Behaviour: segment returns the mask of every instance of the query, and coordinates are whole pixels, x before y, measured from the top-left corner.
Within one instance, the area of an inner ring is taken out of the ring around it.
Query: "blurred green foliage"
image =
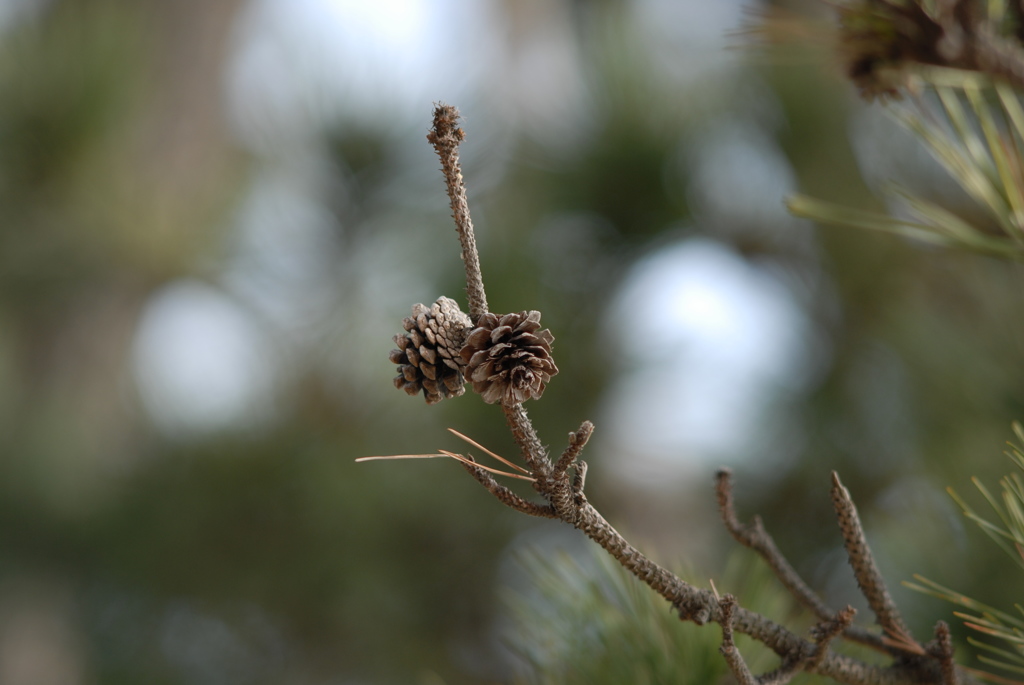
[[[1024,612],[1019,602],[1012,603],[1017,615],[1011,614],[978,601],[921,576],[916,576],[917,583],[905,583],[908,587],[968,609],[971,613],[956,612],[956,616],[969,628],[988,639],[982,641],[971,635],[967,640],[978,650],[978,660],[995,670],[1005,670],[1017,675],[1024,673],[1024,622],[1017,616]],[[1001,492],[998,498],[992,495],[983,482],[974,478],[974,484],[998,519],[998,524],[977,513],[952,487],[949,493],[961,508],[965,517],[973,522],[1001,548],[1018,567],[1024,568],[1024,482],[1015,470],[1000,480]],[[1024,470],[1024,453],[1019,443],[1024,442],[1024,426],[1015,421],[1013,428],[1017,442],[1010,442],[1006,455],[1018,470]]]
[[[507,592],[512,621],[505,629],[510,649],[523,660],[523,683],[654,683],[685,685],[721,682],[729,671],[718,650],[721,642],[721,629],[680,622],[676,613],[666,610],[665,601],[637,582],[610,557],[596,549],[578,559],[565,553],[551,556],[547,550],[533,549],[524,553],[518,561],[521,588]],[[785,621],[795,618],[787,597],[778,593],[770,570],[746,551],[733,555],[714,585],[736,596],[745,608]],[[777,666],[770,651],[742,635],[736,644],[755,673],[766,672]],[[674,569],[679,576],[699,586],[708,582],[680,569]]]
[[[181,435],[161,429],[141,400],[130,361],[143,310],[157,293],[180,279],[198,279],[240,300],[225,275],[240,249],[232,227],[248,186],[276,161],[237,149],[221,113],[223,62],[243,3],[56,0],[0,35],[0,643],[22,633],[88,683],[508,682],[514,667],[495,641],[497,568],[512,541],[535,525],[503,510],[451,463],[353,464],[354,457],[451,447],[443,427],[452,426],[508,457],[514,450],[498,412],[468,397],[434,408],[391,390],[387,351],[408,305],[381,312],[395,292],[366,292],[369,273],[411,303],[462,294],[461,270],[440,176],[423,137],[429,119],[386,126],[357,126],[343,116],[315,136],[329,161],[318,181],[331,230],[321,255],[332,264],[312,295],[325,297],[324,314],[296,336],[267,324],[267,336],[286,358],[271,417],[241,428]],[[891,583],[918,572],[995,605],[1019,579],[991,562],[997,552],[962,529],[941,488],[1003,471],[991,454],[1024,406],[1020,267],[978,257],[926,250],[886,237],[822,228],[808,243],[783,239],[748,219],[710,220],[695,208],[681,156],[719,117],[743,116],[772,134],[804,193],[863,208],[881,207],[855,156],[848,125],[864,112],[817,52],[793,65],[754,59],[727,78],[677,79],[618,2],[595,2],[570,14],[587,86],[585,133],[572,145],[556,146],[527,128],[486,136],[488,118],[500,119],[497,105],[467,103],[466,172],[491,304],[495,310],[539,309],[555,335],[560,374],[530,413],[553,450],[582,419],[598,415],[607,385],[624,367],[601,334],[608,302],[637,259],[686,236],[709,236],[790,278],[830,361],[820,381],[786,410],[801,430],[799,441],[767,434],[736,467],[737,500],[744,516],[756,511],[801,572],[837,606],[858,600],[841,555],[827,495],[828,471],[838,469],[856,501]],[[637,498],[607,474],[600,423],[591,448],[590,498],[612,522],[622,520],[660,546],[728,544],[711,506],[669,526],[659,498]],[[948,609],[908,593],[899,598],[920,638]],[[601,609],[589,594],[581,606],[608,619],[602,627],[630,634],[614,597]],[[711,470],[672,497],[697,503],[710,492]],[[718,633],[679,625],[677,638],[717,645]],[[716,653],[686,648],[709,672],[722,670]],[[650,605],[645,626],[658,631],[673,621]],[[39,614],[65,630],[25,632]],[[632,604],[649,597],[641,586],[618,584]],[[476,181],[501,154],[499,183]],[[641,658],[659,674],[672,665],[654,652]],[[571,567],[546,558],[538,572],[559,575]],[[633,672],[608,656],[607,673]]]

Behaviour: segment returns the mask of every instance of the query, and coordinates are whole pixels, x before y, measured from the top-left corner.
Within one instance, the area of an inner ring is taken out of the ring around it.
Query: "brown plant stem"
[[[569,433],[569,444],[555,465],[554,470],[556,474],[561,473],[565,473],[570,466],[577,460],[583,449],[589,440],[595,428],[593,423],[585,420],[577,431]]]
[[[809,609],[822,621],[832,620],[836,615],[803,580],[778,548],[770,534],[766,531],[759,516],[755,516],[750,524],[742,524],[735,513],[731,469],[723,468],[716,473],[716,493],[721,515],[726,528],[737,542],[753,550],[764,559],[777,578],[796,600]],[[887,653],[892,651],[878,636],[861,627],[851,625],[845,629],[844,637]]]
[[[811,633],[817,645],[816,654],[809,659],[809,667],[816,667],[824,657],[832,640],[848,631],[856,614],[856,610],[848,604],[844,609],[837,613],[831,618],[821,621],[811,629]]]
[[[510,405],[501,405],[511,431],[534,477],[540,479],[546,479],[551,476],[553,468],[546,450],[540,440],[522,404],[517,403]]]
[[[584,497],[573,497],[566,494],[567,478],[564,473],[557,475],[523,405],[501,405],[510,429],[535,479],[533,486],[545,499],[556,517],[578,528],[615,558],[622,566],[668,601],[679,613],[681,619],[701,625],[711,622],[721,622],[723,616],[719,601],[712,592],[689,584],[645,556],[616,531]],[[764,683],[784,683],[801,668],[853,685],[901,685],[909,682],[942,683],[938,662],[920,658],[901,661],[888,667],[870,665],[855,659],[827,651],[828,640],[822,646],[806,640],[766,617],[738,606],[732,616],[733,630],[748,635],[774,651],[782,660],[782,667],[765,676]],[[491,491],[511,508],[522,511],[522,505],[504,502],[507,497]],[[864,553],[873,564],[865,542]]]
[[[664,598],[679,612],[680,618],[701,625],[722,620],[720,602],[710,590],[702,589],[689,584],[643,555],[609,524],[592,505],[584,502],[572,524],[612,555],[622,566]],[[847,656],[826,652],[815,666],[805,669],[850,685],[905,685],[909,683],[941,683],[939,669],[933,660],[908,664],[898,664],[888,667],[867,664]],[[785,664],[809,661],[812,657],[819,658],[817,645],[800,637],[788,629],[757,613],[738,606],[734,609],[733,630],[747,635],[760,642],[780,656]]]
[[[943,678],[942,685],[957,685],[957,675],[954,660],[954,650],[949,625],[944,621],[939,621],[935,627],[935,638],[928,651],[939,662]]]
[[[450,202],[462,250],[461,254],[466,273],[469,315],[474,325],[488,309],[476,243],[459,156],[459,145],[465,138],[465,132],[458,125],[460,115],[458,109],[446,104],[440,103],[435,106],[432,130],[427,134],[427,138],[439,156]]]
[[[719,650],[725,659],[734,677],[739,685],[758,685],[758,681],[752,674],[734,642],[732,626],[733,614],[736,604],[735,596],[727,594],[720,599],[720,605],[722,612],[721,628],[722,632],[722,644]]]
[[[724,615],[718,598],[711,591],[691,585],[646,557],[613,528],[582,495],[566,498],[563,491],[567,478],[564,473],[554,478],[553,466],[522,405],[502,405],[511,430],[535,479],[533,486],[548,503],[548,507],[531,504],[504,490],[484,471],[466,466],[480,482],[501,501],[512,508],[535,516],[556,517],[576,527],[602,547],[626,569],[665,599],[678,611],[680,618],[701,625],[711,622],[722,623]],[[730,618],[732,630],[745,634],[760,642],[780,656],[782,664],[777,670],[758,679],[761,683],[783,683],[800,670],[817,673],[849,685],[905,685],[909,683],[944,684],[943,665],[923,651],[904,654],[891,666],[872,665],[828,650],[829,642],[835,637],[834,632],[845,629],[853,613],[828,617],[835,624],[819,626],[817,644],[800,637],[783,626],[755,612],[736,606]],[[840,515],[844,529],[859,528],[859,522],[851,524],[850,501]],[[865,541],[856,556],[873,564]],[[960,670],[961,684],[978,682]]]
[[[801,670],[801,665],[799,662],[785,661],[782,665],[773,671],[762,675],[757,678],[758,685],[784,685],[792,680]]]
[[[860,589],[884,631],[898,642],[917,646],[915,652],[920,653],[924,650],[914,641],[889,592],[868,545],[857,511],[849,492],[841,483],[837,473],[833,470],[831,495],[843,537],[849,561]]]
[[[524,499],[505,486],[497,482],[491,474],[484,470],[467,463],[461,462],[465,469],[493,495],[505,505],[515,510],[532,516],[544,518],[559,518],[554,509],[549,505],[538,504]]]

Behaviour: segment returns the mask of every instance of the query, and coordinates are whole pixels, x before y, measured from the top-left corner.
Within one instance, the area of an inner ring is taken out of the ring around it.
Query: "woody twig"
[[[884,639],[851,625],[855,613],[851,607],[833,613],[794,571],[756,517],[751,525],[742,525],[735,515],[729,470],[719,471],[717,482],[719,505],[725,525],[734,538],[763,557],[789,592],[820,619],[808,640],[770,619],[740,606],[733,597],[691,585],[645,556],[631,544],[588,502],[584,492],[586,465],[580,457],[595,427],[588,420],[569,436],[568,446],[553,464],[522,403],[539,397],[547,381],[558,371],[550,357],[551,332],[539,330],[540,312],[530,311],[499,317],[488,311],[458,153],[459,144],[465,139],[456,108],[442,104],[435,108],[433,129],[427,137],[440,156],[465,263],[472,325],[460,352],[467,378],[486,402],[500,404],[526,467],[516,466],[462,435],[457,435],[513,468],[527,473],[497,472],[529,481],[543,502],[531,502],[508,489],[472,458],[441,450],[441,454],[458,458],[466,470],[502,504],[527,515],[558,519],[578,529],[602,547],[628,571],[664,598],[683,620],[697,624],[718,623],[723,631],[722,652],[737,679],[745,685],[785,684],[798,672],[814,672],[848,685],[965,684],[977,682],[953,665],[947,632],[939,631],[931,654],[911,638],[887,590],[868,547],[849,493],[833,475],[833,498],[854,573],[868,602],[887,634]],[[781,659],[778,668],[757,678],[751,674],[734,644],[733,633],[743,633],[769,647]],[[894,661],[890,666],[869,664],[830,650],[831,643],[842,636],[892,654]],[[500,357],[509,349],[516,350],[509,365]],[[427,320],[424,335],[433,330],[440,325]]]

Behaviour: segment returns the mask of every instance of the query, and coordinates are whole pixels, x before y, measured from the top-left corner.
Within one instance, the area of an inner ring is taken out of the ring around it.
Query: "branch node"
[[[754,677],[735,644],[733,634],[733,616],[736,605],[736,598],[730,594],[726,594],[718,601],[721,612],[720,624],[722,632],[722,643],[719,649],[739,685],[758,685],[758,679]]]
[[[581,507],[587,500],[584,492],[585,482],[588,466],[586,461],[578,460],[574,466],[574,476],[572,486],[573,493],[576,501],[577,506]]]
[[[811,628],[811,634],[816,644],[816,649],[813,655],[808,659],[807,668],[811,670],[815,669],[820,665],[828,651],[830,643],[851,625],[857,610],[848,604],[844,609],[837,613],[833,618],[821,621]]]
[[[699,626],[706,625],[712,618],[712,610],[708,603],[698,596],[694,595],[688,595],[676,601],[673,604],[681,619],[691,621]]]

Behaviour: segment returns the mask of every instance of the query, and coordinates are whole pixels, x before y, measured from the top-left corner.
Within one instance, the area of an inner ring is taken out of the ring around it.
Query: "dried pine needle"
[[[452,428],[448,428],[447,430],[461,439],[473,446],[483,451],[493,458],[525,474],[529,473],[526,469],[507,460],[486,448],[470,438]]]

